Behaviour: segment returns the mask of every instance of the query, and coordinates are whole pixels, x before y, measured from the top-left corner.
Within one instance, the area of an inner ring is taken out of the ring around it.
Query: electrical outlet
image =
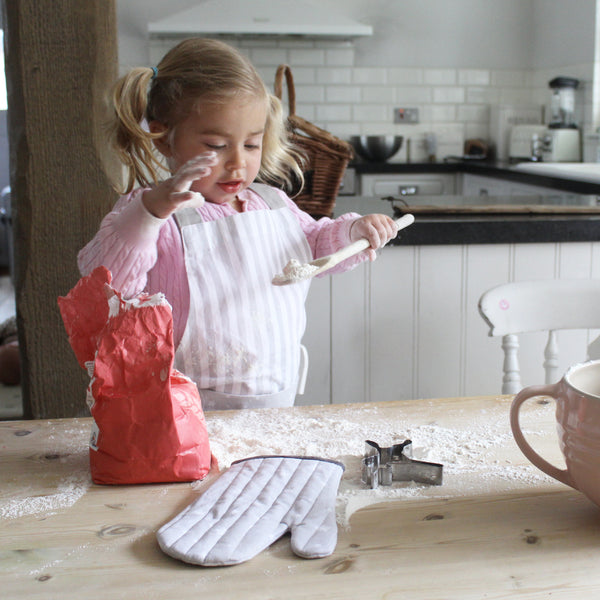
[[[419,123],[419,108],[394,108],[394,123],[405,124],[415,124]]]

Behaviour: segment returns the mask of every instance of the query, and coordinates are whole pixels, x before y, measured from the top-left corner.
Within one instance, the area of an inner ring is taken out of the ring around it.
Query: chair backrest
[[[558,380],[558,350],[555,331],[567,329],[593,329],[600,328],[600,280],[590,279],[558,279],[554,280],[525,281],[509,283],[497,286],[484,293],[480,298],[478,306],[480,314],[490,327],[489,336],[502,336],[502,345],[504,357],[502,393],[510,394],[518,392],[522,388],[517,354],[519,333],[539,331],[548,331],[548,341],[544,350],[546,383],[552,383]]]

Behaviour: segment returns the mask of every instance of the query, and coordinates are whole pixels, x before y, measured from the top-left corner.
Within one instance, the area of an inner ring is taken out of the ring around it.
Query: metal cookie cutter
[[[392,485],[392,481],[411,481],[433,485],[442,485],[443,468],[442,464],[419,461],[411,458],[412,452],[412,440],[407,440],[383,449],[375,442],[367,440],[365,444],[365,454],[362,460],[362,481],[373,489],[377,488],[379,484],[386,486]]]

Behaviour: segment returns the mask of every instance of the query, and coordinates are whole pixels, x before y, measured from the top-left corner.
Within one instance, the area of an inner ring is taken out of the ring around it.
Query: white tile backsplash
[[[548,71],[460,68],[429,68],[365,66],[356,67],[354,42],[281,37],[262,40],[239,38],[228,40],[251,58],[268,85],[272,86],[277,65],[283,63],[291,65],[296,87],[297,114],[343,139],[356,134],[396,134],[411,138],[412,160],[418,160],[425,132],[435,132],[438,137],[438,159],[447,154],[461,154],[465,138],[477,137],[490,141],[490,108],[494,105],[545,105],[549,100],[548,80],[560,73]],[[580,102],[584,120],[592,120],[593,77],[591,65],[575,65],[565,69],[564,75],[581,77],[585,102]],[[419,124],[394,124],[393,118],[394,107],[419,108]],[[151,40],[151,55],[159,58],[177,41]],[[406,160],[403,150],[393,160]],[[287,107],[287,92],[283,102]]]
[[[293,66],[299,65],[306,66],[323,66],[325,63],[325,50],[310,48],[298,48],[294,49],[290,49],[288,53],[289,57],[289,64]]]
[[[325,64],[328,66],[348,66],[352,67],[354,63],[354,48],[346,48],[344,49],[332,49],[326,50],[325,55]]]
[[[463,103],[465,99],[465,89],[462,87],[444,87],[440,86],[433,89],[433,101],[439,103]]]
[[[366,103],[371,103],[375,102],[384,103],[392,103],[396,102],[396,89],[392,86],[363,86],[359,88],[361,92],[361,100]]]
[[[426,84],[439,86],[448,85],[455,85],[457,81],[457,72],[453,69],[424,69],[424,83]]]
[[[348,121],[352,120],[352,107],[348,104],[324,104],[316,106],[316,116],[318,121],[322,123],[341,121]]]
[[[346,102],[350,102],[354,104],[357,104],[361,102],[361,88],[357,86],[327,86],[325,89],[325,101],[333,103]]]
[[[423,69],[409,68],[388,68],[387,80],[389,84],[414,85],[422,85],[424,80]]]
[[[353,76],[353,82],[359,84],[363,84],[380,85],[387,84],[387,69],[379,67],[367,68],[363,67],[353,68],[352,74]]]
[[[476,69],[461,69],[458,73],[458,83],[461,85],[489,85],[490,81],[490,73],[488,70]]]
[[[348,85],[352,84],[352,68],[316,68],[316,83],[337,84],[346,84]]]

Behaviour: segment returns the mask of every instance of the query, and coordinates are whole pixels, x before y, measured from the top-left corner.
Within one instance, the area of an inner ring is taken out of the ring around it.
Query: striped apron
[[[175,356],[175,367],[197,383],[205,410],[288,406],[293,405],[296,392],[300,355],[300,344],[306,323],[305,303],[310,281],[284,286],[274,286],[271,282],[274,275],[281,272],[291,257],[303,262],[312,260],[311,250],[299,223],[274,189],[254,183],[252,189],[262,196],[271,209],[243,212],[213,221],[204,222],[196,209],[190,208],[176,212],[175,217],[183,239],[185,262],[190,292],[190,311],[184,332]]]

